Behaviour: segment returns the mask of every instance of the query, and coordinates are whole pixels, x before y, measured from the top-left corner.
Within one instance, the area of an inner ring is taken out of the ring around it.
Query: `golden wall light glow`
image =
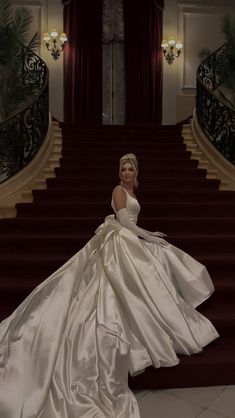
[[[51,54],[54,60],[58,60],[58,59],[63,51],[65,46],[65,42],[67,41],[67,37],[65,33],[64,32],[59,35],[56,29],[52,29],[50,33],[44,33],[43,38],[44,42],[45,40],[45,45],[47,49]]]
[[[183,44],[182,41],[178,40],[177,39],[176,41],[174,37],[171,37],[167,40],[162,40],[161,45],[163,54],[166,59],[166,60],[170,66],[173,63],[175,58],[179,57],[181,53],[183,48]]]

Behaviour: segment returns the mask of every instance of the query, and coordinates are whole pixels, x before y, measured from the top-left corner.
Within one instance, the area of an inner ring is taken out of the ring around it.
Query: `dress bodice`
[[[137,223],[138,217],[138,215],[140,211],[140,206],[137,199],[132,196],[123,188],[127,196],[126,204],[126,208],[130,216],[130,220],[135,222],[136,223]],[[111,205],[111,206],[115,213],[116,214],[117,212],[114,203],[113,198],[112,196]]]

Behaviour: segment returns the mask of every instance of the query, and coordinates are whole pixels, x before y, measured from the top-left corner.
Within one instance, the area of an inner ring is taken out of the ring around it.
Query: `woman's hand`
[[[154,243],[162,247],[165,247],[169,245],[169,243],[167,241],[160,237],[154,236],[153,235],[149,237],[148,241],[152,243]]]
[[[165,233],[158,231],[154,232],[150,232],[151,237],[152,236],[159,237],[166,237],[167,235]]]

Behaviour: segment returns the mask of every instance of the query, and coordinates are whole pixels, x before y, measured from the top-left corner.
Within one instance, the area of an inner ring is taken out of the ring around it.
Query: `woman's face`
[[[122,165],[121,174],[121,181],[125,183],[134,184],[135,176],[135,172],[133,167],[131,163],[127,162]]]

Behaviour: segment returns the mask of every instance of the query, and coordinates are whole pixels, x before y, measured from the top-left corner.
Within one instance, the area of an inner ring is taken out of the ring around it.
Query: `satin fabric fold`
[[[133,375],[139,373],[151,364],[157,367],[169,367],[179,364],[177,354],[190,355],[201,351],[204,346],[219,336],[209,320],[195,310],[196,306],[205,300],[213,292],[214,288],[206,268],[187,254],[172,245],[163,248],[140,239],[123,227],[110,214],[97,229],[93,238],[76,254],[32,292],[28,297],[13,313],[0,324],[0,418],[136,418],[140,416],[136,399],[128,387],[128,372]]]

